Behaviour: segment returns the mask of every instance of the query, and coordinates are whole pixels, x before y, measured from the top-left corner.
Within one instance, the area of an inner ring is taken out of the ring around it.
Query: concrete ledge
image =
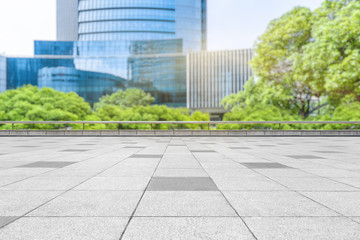
[[[84,136],[154,136],[214,136],[212,137],[221,136],[232,136],[236,137],[241,136],[257,137],[264,136],[262,137],[275,136],[295,136],[307,136],[305,137],[314,136],[360,136],[360,130],[216,130],[212,131],[204,130],[84,130],[86,131],[78,130],[0,130],[0,137],[13,136]]]

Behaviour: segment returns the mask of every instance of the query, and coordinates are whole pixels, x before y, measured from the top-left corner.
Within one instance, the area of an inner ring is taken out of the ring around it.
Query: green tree
[[[85,102],[83,98],[79,97],[76,93],[66,93],[55,91],[54,89],[46,88],[39,89],[34,86],[29,85],[13,90],[9,90],[0,94],[0,119],[3,121],[72,121],[85,120],[92,113],[91,108],[89,103]],[[48,128],[53,126],[49,126],[40,125],[35,128],[44,127],[42,128]],[[25,126],[26,127],[36,127],[34,126]],[[5,126],[7,129],[9,126]],[[23,128],[24,126],[19,126]]]
[[[125,91],[121,90],[113,94],[104,96],[99,99],[100,101],[94,105],[94,109],[98,109],[106,105],[113,105],[123,107],[143,106],[147,106],[153,103],[156,100],[149,93],[145,93],[143,90],[134,88],[130,88],[126,90]]]

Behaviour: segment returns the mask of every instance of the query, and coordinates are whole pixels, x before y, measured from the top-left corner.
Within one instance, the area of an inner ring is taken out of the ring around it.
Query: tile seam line
[[[109,169],[121,163],[127,159],[126,156],[125,158],[117,163],[112,165],[108,168],[104,169],[104,170],[83,181],[69,189],[65,191],[57,191],[62,193],[60,193],[60,194],[43,203],[35,208],[29,211],[10,222],[0,227],[0,230],[4,228],[14,222],[23,217],[36,210],[54,200],[68,192],[72,190],[78,186],[91,179],[95,177]],[[120,149],[112,151],[112,152],[116,152],[121,150],[121,147]],[[139,151],[142,151],[140,150],[139,149],[136,153]],[[87,160],[89,160],[88,158]],[[53,171],[52,169],[51,171]]]
[[[220,189],[218,189],[220,193],[228,204],[233,210],[236,214],[237,216],[242,222],[245,226],[246,228],[253,237],[255,240],[259,240],[258,239],[254,233],[250,228],[245,221],[239,214]],[[216,184],[211,177],[208,172],[203,166],[194,154],[190,150],[187,144],[188,143],[185,143],[187,148],[196,160],[200,166],[201,166],[208,176],[214,183],[217,186]],[[201,145],[203,145],[202,143]]]
[[[121,234],[119,238],[119,240],[122,240],[125,235],[126,231],[128,228],[132,220],[135,216],[135,214],[146,192],[151,182],[151,181],[155,174],[161,162],[162,161],[169,146],[168,142],[166,146],[166,147],[163,152],[163,154],[156,167],[152,174],[151,178],[150,179],[139,200],[126,225]],[[170,137],[170,142],[172,141],[173,137]],[[141,151],[140,149],[139,151]]]

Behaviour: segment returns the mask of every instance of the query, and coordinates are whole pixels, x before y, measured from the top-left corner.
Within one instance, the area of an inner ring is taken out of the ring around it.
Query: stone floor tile
[[[182,240],[253,240],[255,239],[245,225],[240,219],[235,217],[219,218],[215,217],[207,218],[202,217],[192,218],[187,217],[183,218],[168,218],[134,217],[130,223],[124,235],[123,240],[167,240],[171,239]]]
[[[173,168],[175,169],[167,168],[158,168],[154,175],[154,177],[208,177],[208,174],[202,169],[189,169]]]
[[[337,216],[340,215],[297,193],[293,192],[244,192],[226,191],[223,192],[230,203],[236,210],[240,216],[251,217],[268,217],[270,216],[279,217],[298,216],[296,217],[313,216]]]
[[[238,190],[257,191],[278,191],[280,190],[285,191],[289,190],[287,188],[265,177],[259,176],[254,177],[234,178],[228,178],[224,177],[220,178],[213,178],[213,180],[218,187],[221,191],[234,191]]]
[[[287,169],[292,167],[290,167],[279,163],[261,162],[249,162],[251,163],[242,162],[240,164],[251,169]]]
[[[52,162],[48,161],[50,162],[36,162],[24,165],[18,166],[16,167],[19,168],[62,168],[76,163],[78,162]]]
[[[0,188],[2,190],[57,190],[68,190],[74,187],[79,184],[86,179],[84,178],[86,177],[65,177],[59,178],[47,177],[37,176],[39,177],[35,177],[23,180],[6,186],[7,187]]]
[[[211,178],[207,177],[153,177],[151,180],[147,190],[150,191],[217,191],[218,189],[217,187]]]
[[[21,216],[36,208],[54,198],[63,192],[56,191],[6,191],[0,190],[0,216]]]
[[[14,221],[20,217],[8,216],[0,216],[0,229],[10,223]]]
[[[58,216],[62,217],[69,216],[113,217],[124,217],[131,216],[143,192],[137,191],[71,191],[62,195],[50,202],[30,213],[29,216]]]
[[[141,201],[135,213],[135,216],[165,216],[169,217],[203,216],[236,216],[235,211],[230,206],[220,192],[146,192]]]
[[[271,239],[282,240],[331,240],[351,240],[360,239],[360,225],[346,218],[336,217],[316,217],[308,218],[304,217],[300,218],[291,217],[283,218],[271,218],[268,217],[264,218],[245,218],[245,221],[248,226],[255,235],[258,240],[267,240]]]
[[[303,192],[303,194],[316,201],[336,211],[345,216],[351,216],[360,217],[360,192]]]
[[[73,190],[85,190],[112,191],[144,191],[150,180],[150,177],[94,177],[78,186]]]
[[[64,218],[58,217],[25,217],[20,219],[0,230],[0,239],[22,240],[26,239],[31,240],[89,240],[118,240],[120,237],[128,221],[128,218],[117,218],[113,217],[109,218],[99,217],[95,217],[91,218],[87,217],[68,217]]]

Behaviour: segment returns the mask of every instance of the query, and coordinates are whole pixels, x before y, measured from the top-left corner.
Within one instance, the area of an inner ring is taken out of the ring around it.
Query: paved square
[[[0,239],[19,240],[88,240],[92,239],[111,240],[275,240],[360,240],[360,138],[294,137],[153,137],[127,137],[22,137],[0,138]]]

